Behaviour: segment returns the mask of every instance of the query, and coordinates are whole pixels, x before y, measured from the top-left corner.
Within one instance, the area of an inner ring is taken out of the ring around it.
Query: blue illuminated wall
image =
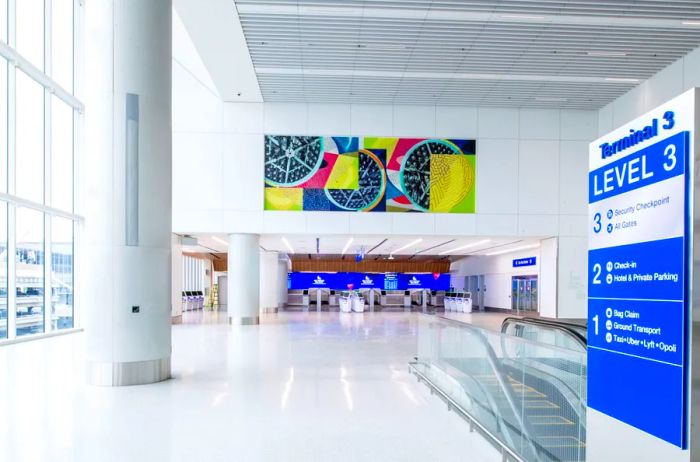
[[[409,290],[413,289],[450,290],[450,275],[446,273],[436,274],[431,273],[423,274],[417,274],[389,273],[385,274],[369,273],[354,273],[292,272],[289,275],[288,289],[300,290],[314,288],[323,288],[337,290],[347,290],[350,283],[354,289],[371,288],[383,290]]]

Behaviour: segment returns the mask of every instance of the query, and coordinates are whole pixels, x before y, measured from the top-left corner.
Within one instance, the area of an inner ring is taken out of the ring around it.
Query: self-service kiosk
[[[472,312],[472,300],[470,292],[448,292],[445,296],[444,301],[445,307],[445,311],[453,312],[470,313]]]

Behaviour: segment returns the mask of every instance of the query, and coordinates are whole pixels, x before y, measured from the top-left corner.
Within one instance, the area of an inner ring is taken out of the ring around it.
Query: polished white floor
[[[118,388],[100,388],[83,385],[83,333],[0,347],[0,461],[103,462],[180,461],[184,462],[249,461],[353,461],[488,462],[501,460],[496,450],[477,433],[469,433],[467,425],[407,372],[406,364],[415,352],[417,314],[391,313],[340,314],[336,313],[287,313],[265,316],[263,326],[230,327],[215,313],[185,317],[185,324],[173,326],[173,380],[154,385]]]

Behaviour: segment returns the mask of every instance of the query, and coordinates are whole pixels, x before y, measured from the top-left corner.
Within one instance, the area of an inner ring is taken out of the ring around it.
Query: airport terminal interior
[[[700,254],[694,226],[700,222],[700,169],[700,0],[0,0],[0,462],[320,461],[473,462],[700,462]]]

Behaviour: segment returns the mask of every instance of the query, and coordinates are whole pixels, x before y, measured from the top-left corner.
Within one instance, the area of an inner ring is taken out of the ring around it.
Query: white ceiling
[[[394,236],[390,237],[374,236],[351,236],[263,235],[260,239],[260,245],[263,249],[293,255],[342,255],[347,246],[344,255],[351,257],[361,252],[366,255],[385,256],[392,254],[398,256],[432,257],[474,255],[480,255],[538,244],[540,240],[536,238],[527,239],[500,237],[461,237],[439,236],[422,237],[416,236]],[[227,253],[226,235],[196,234],[192,236],[198,240],[198,246],[186,246],[182,249],[187,252],[206,253]],[[284,240],[285,238],[294,252],[290,251]],[[347,244],[352,237],[352,243]]]
[[[265,101],[335,102],[580,108],[594,109],[602,106],[700,45],[700,9],[697,0],[536,0],[532,1],[516,0],[234,0],[252,65]]]

